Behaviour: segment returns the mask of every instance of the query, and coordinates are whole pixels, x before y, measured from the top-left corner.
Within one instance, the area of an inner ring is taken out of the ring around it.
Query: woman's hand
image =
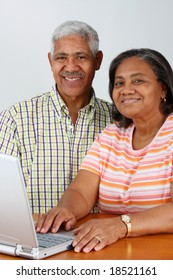
[[[75,227],[76,220],[73,214],[67,209],[56,206],[56,207],[53,208],[46,213],[40,216],[35,226],[37,232],[46,233],[50,230],[52,233],[56,233],[59,229],[62,224],[64,225],[65,229],[65,230],[69,230]]]
[[[94,249],[96,251],[98,251],[102,249],[106,246],[111,244],[115,242],[120,238],[122,238],[126,235],[127,229],[125,225],[121,220],[119,216],[115,218],[108,218],[99,220],[95,219],[89,221],[85,223],[76,229],[74,230],[74,234],[76,234],[76,236],[73,241],[72,245],[74,246],[74,251],[77,252],[83,251],[83,252],[87,253]]]

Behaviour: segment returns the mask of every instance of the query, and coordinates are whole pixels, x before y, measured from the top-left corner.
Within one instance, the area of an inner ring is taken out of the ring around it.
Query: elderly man
[[[102,60],[103,55],[99,48],[99,40],[97,32],[90,26],[85,23],[77,21],[67,21],[56,28],[52,36],[52,46],[48,56],[55,83],[50,92],[35,97],[29,100],[18,103],[0,114],[0,152],[19,157],[20,159],[29,198],[33,213],[43,213],[57,204],[65,190],[74,178],[87,151],[96,137],[108,123],[112,122],[112,106],[107,102],[100,99],[96,98],[92,85],[95,71],[99,70]]]

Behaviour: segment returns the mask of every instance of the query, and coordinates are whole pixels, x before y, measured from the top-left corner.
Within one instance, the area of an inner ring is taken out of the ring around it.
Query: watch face
[[[130,217],[126,215],[123,215],[122,218],[122,220],[128,223],[130,222]]]

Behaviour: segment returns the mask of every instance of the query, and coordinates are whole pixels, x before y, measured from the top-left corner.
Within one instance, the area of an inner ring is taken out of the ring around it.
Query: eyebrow
[[[85,51],[78,51],[74,53],[73,52],[72,55],[76,55],[85,54],[87,55],[88,53]],[[70,53],[63,52],[56,52],[55,55],[64,55],[68,56],[69,54]],[[71,55],[71,54],[70,54],[70,55]]]
[[[63,52],[56,52],[54,56],[61,55],[69,55],[67,53]]]
[[[145,74],[138,72],[140,73],[135,73],[130,75],[130,77],[133,77],[131,78],[138,76],[147,76]],[[115,79],[121,79],[124,77],[122,76],[115,76]]]

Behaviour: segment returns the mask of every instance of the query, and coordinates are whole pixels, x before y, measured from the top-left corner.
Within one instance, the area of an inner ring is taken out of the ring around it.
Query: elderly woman
[[[100,213],[109,213],[117,215],[101,220],[92,220],[75,229],[76,236],[73,241],[74,250],[88,252],[92,250],[99,250],[121,238],[161,233],[173,233],[173,185],[172,180],[173,172],[173,72],[167,60],[157,51],[149,49],[131,49],[120,54],[111,62],[109,74],[110,81],[109,88],[110,95],[115,105],[115,123],[106,127],[93,144],[83,162],[75,179],[63,196],[58,205],[41,217],[37,224],[37,231],[45,234],[52,225],[52,232],[56,232],[64,222],[66,230],[73,228],[76,221],[89,213],[97,200]]]

